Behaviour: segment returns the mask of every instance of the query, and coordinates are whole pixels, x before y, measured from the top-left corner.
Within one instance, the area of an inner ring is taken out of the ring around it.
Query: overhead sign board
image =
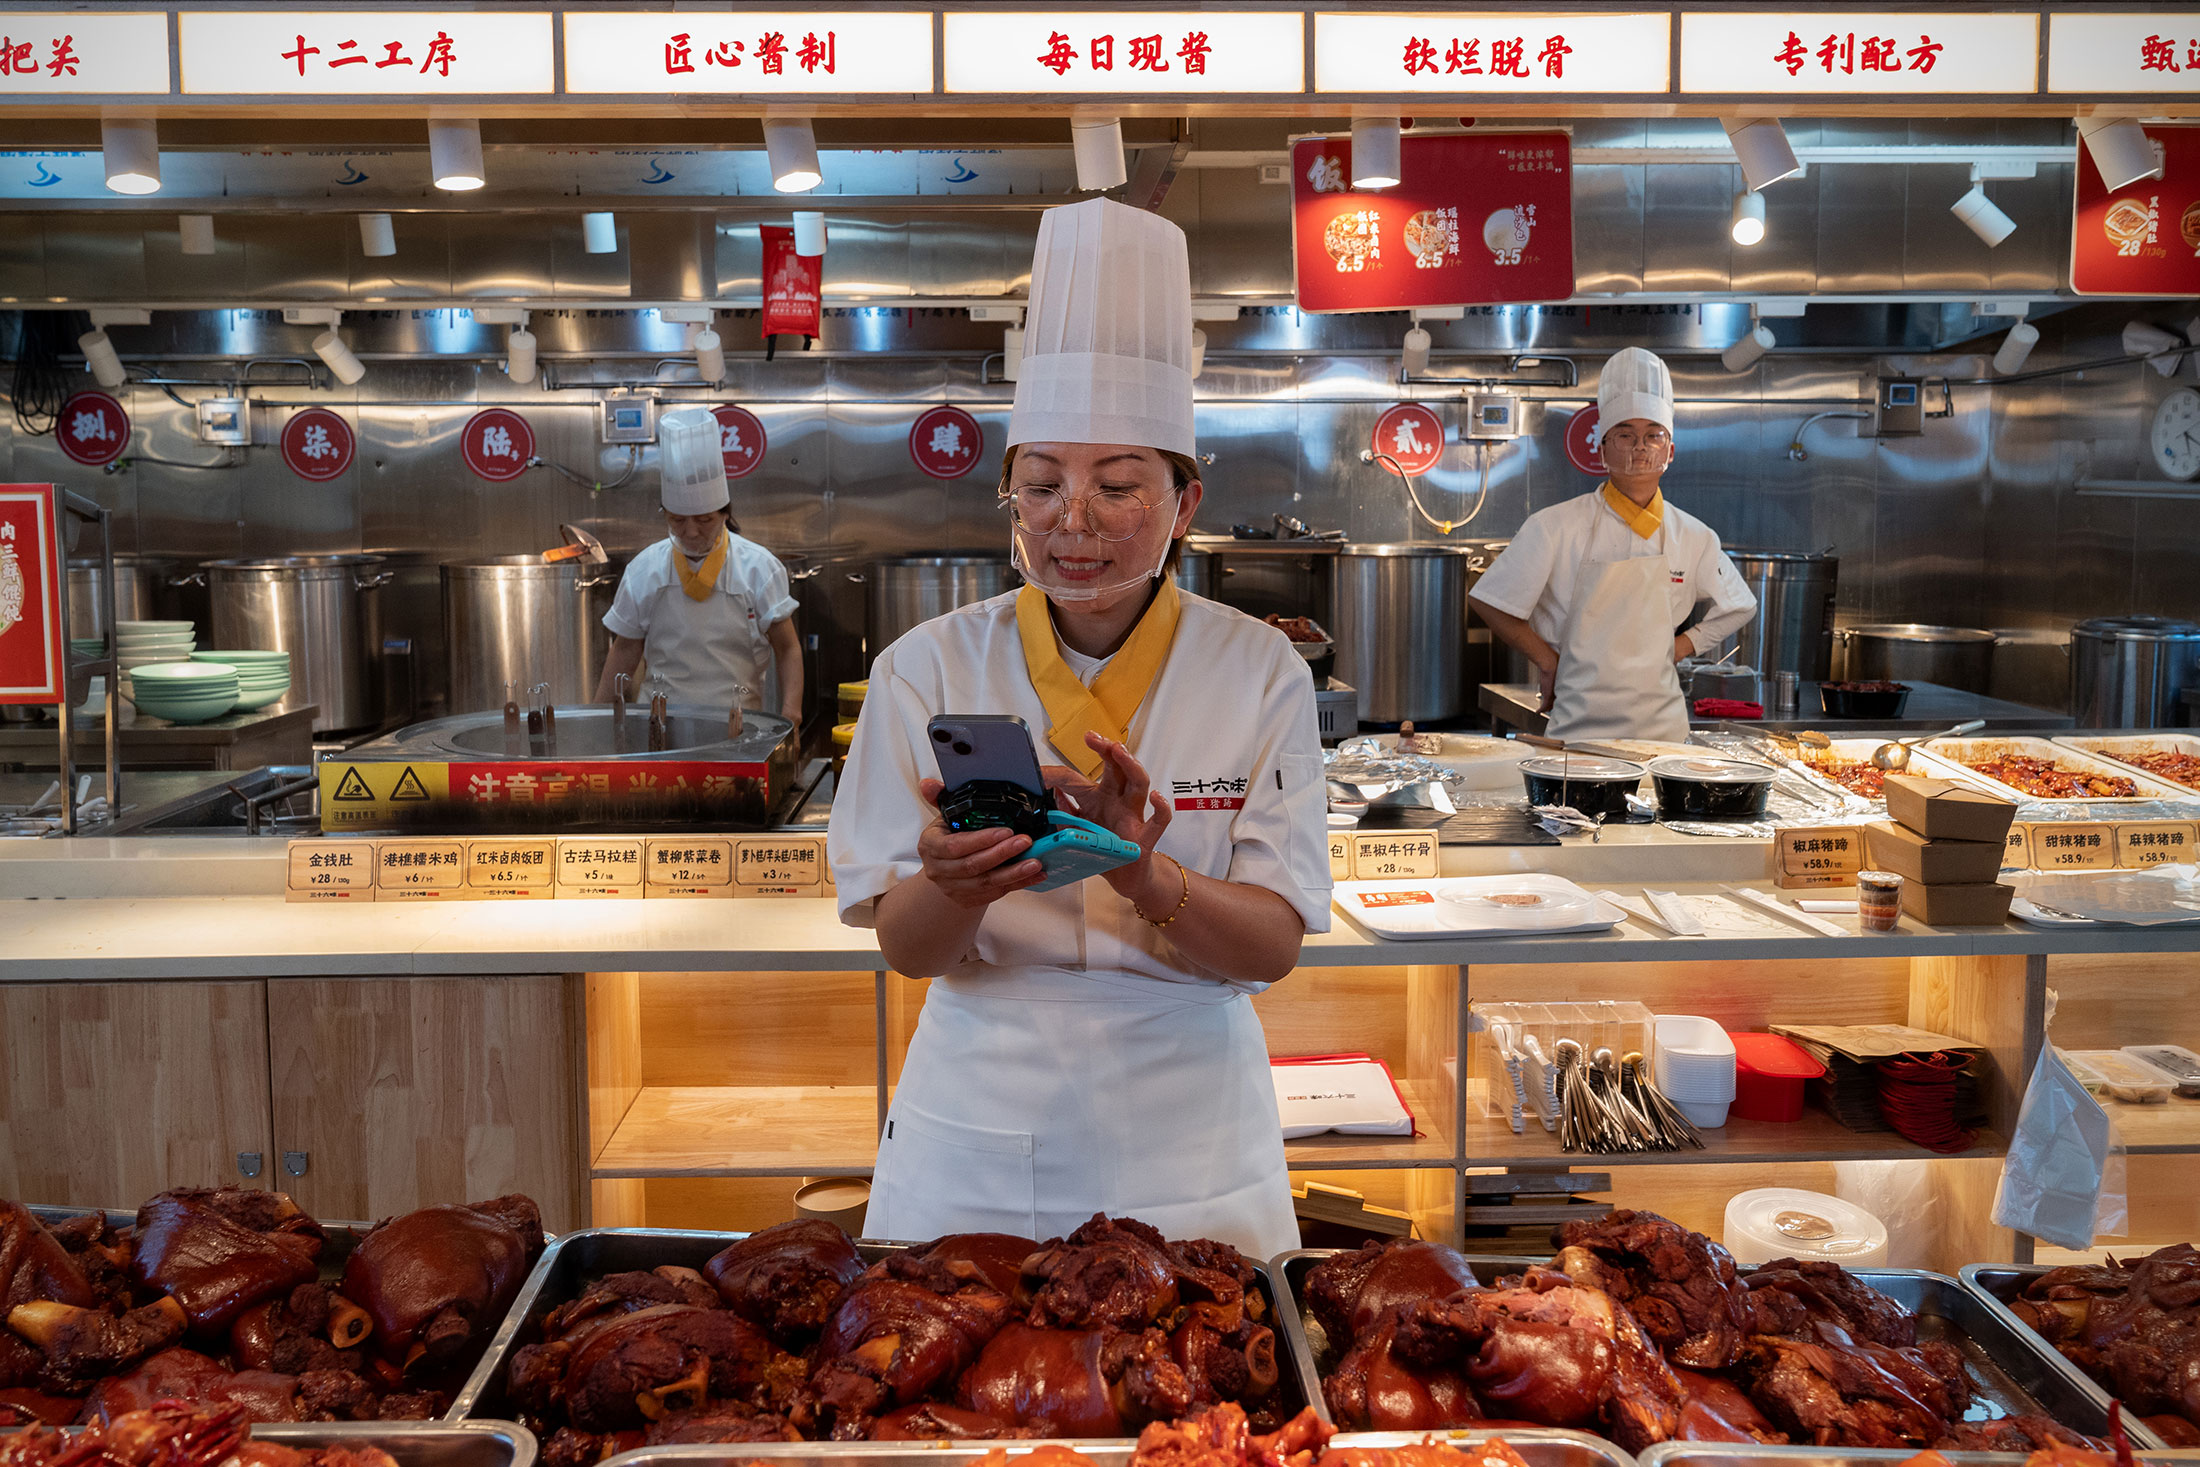
[[[1168,95],[1298,93],[1304,90],[1304,19],[1300,12],[1096,10],[1066,9],[1047,11],[946,11],[942,18],[943,85],[947,93],[1083,95]]]
[[[2151,94],[2200,91],[2200,13],[2085,11],[2053,11],[2049,17],[2046,90],[2055,93],[2118,94]]]
[[[1669,89],[1671,18],[1666,11],[1629,13],[1589,12],[1443,11],[1314,14],[1314,91],[1321,93],[1415,93],[1482,98],[1567,94],[1663,94]]]
[[[564,15],[566,91],[581,94],[688,92],[753,96],[831,94],[921,94],[933,91],[932,19],[929,12],[734,11],[572,12]]]
[[[1680,90],[1685,94],[1745,95],[1772,98],[1825,95],[2001,95],[2034,93],[2038,82],[2039,15],[2032,13],[1954,13],[1932,9],[1824,11],[1801,8],[1743,12],[1680,11]]]
[[[168,26],[165,12],[106,13],[87,11],[9,10],[0,14],[0,99],[17,100],[72,94],[167,94],[170,89]]]
[[[254,10],[184,11],[179,14],[178,47],[183,91],[187,94],[420,97],[546,94],[557,90],[551,11],[485,13],[466,10]]]

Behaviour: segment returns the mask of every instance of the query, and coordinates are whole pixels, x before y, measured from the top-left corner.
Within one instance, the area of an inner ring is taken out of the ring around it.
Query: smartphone
[[[944,789],[939,804],[946,827],[957,832],[1006,826],[1037,841],[1051,833],[1047,818],[1056,805],[1045,785],[1027,724],[1015,715],[939,716],[929,720],[928,732]]]

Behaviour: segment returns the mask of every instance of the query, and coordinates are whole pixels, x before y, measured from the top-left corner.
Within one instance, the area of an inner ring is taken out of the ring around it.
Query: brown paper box
[[[1906,827],[1889,822],[1874,822],[1866,828],[1869,854],[1873,868],[1901,874],[1907,882],[1931,885],[1993,883],[1998,877],[2007,848],[2004,841],[1929,840]]]
[[[1901,909],[1907,916],[1931,926],[1999,926],[2006,920],[2010,903],[2015,893],[2014,887],[1996,883],[1929,885],[1905,880],[1901,892]]]
[[[2003,841],[2016,813],[2014,803],[1948,780],[1921,776],[1889,774],[1885,781],[1885,799],[1890,816],[1898,823],[1927,838],[1996,842]]]

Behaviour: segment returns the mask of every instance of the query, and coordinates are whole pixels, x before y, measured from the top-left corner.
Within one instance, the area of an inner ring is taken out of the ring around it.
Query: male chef
[[[1665,500],[1659,484],[1675,458],[1673,393],[1667,365],[1646,349],[1627,348],[1611,356],[1599,378],[1597,407],[1607,479],[1597,490],[1533,514],[1477,584],[1470,602],[1504,642],[1527,656],[1538,668],[1549,736],[1569,741],[1624,738],[1685,742],[1689,710],[1674,667],[1681,659],[1713,648],[1754,616],[1757,603],[1710,527]],[[1686,632],[1679,629],[1700,609],[1701,615]]]

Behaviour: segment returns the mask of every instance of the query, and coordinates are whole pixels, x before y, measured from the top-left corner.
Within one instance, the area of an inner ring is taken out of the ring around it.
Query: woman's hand
[[[1123,744],[1088,731],[1086,743],[1104,759],[1100,780],[1087,782],[1075,769],[1053,766],[1044,771],[1047,783],[1069,811],[1141,847],[1142,859],[1103,873],[1103,878],[1118,894],[1137,901],[1154,882],[1153,850],[1173,818],[1173,806],[1167,798],[1152,790],[1148,774]],[[1167,873],[1172,884],[1178,879],[1173,871]]]
[[[965,832],[949,831],[943,821],[936,821],[919,837],[918,850],[926,879],[956,906],[976,910],[1042,879],[1044,870],[1037,860],[1020,859],[1032,844],[1030,838],[1001,826]],[[938,779],[921,780],[920,792],[935,808],[945,787]]]

